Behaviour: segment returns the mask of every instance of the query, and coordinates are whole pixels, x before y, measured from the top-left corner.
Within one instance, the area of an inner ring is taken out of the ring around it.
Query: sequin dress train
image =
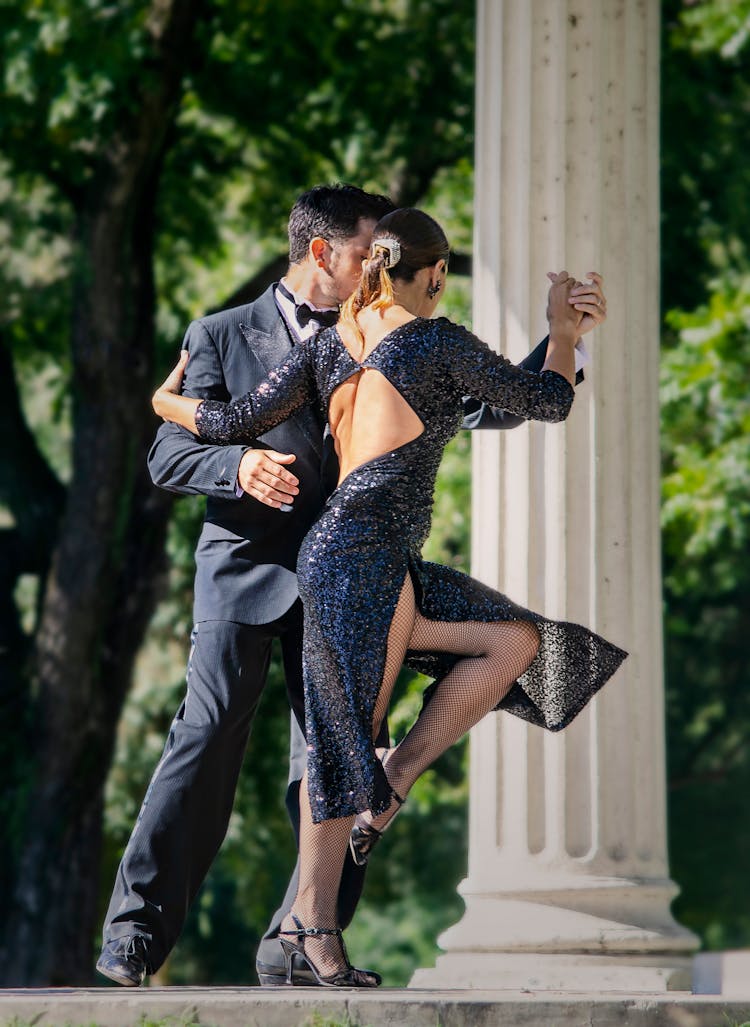
[[[413,577],[417,606],[424,617],[438,621],[533,621],[541,639],[536,658],[498,707],[552,731],[564,728],[617,669],[627,653],[582,626],[547,619],[454,569],[423,561],[419,553],[430,529],[434,485],[444,447],[462,423],[462,398],[467,395],[531,419],[557,422],[566,418],[575,393],[566,379],[552,371],[537,373],[517,368],[463,328],[446,319],[415,319],[387,334],[361,364],[355,360],[332,327],[300,346],[253,392],[228,404],[207,400],[199,405],[195,418],[201,437],[216,444],[250,440],[286,419],[307,403],[319,403],[325,417],[334,389],[365,368],[379,371],[411,406],[425,429],[417,438],[354,469],[335,490],[301,544],[297,569],[305,619],[303,652],[310,803],[314,822],[371,810],[376,814],[387,809],[392,794],[372,744],[372,717],[383,674],[388,633],[405,575]],[[446,673],[459,657],[442,653],[408,653],[408,664],[436,677]]]

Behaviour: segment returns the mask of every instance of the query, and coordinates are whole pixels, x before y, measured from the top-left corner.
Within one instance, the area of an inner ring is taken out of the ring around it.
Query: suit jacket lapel
[[[240,323],[240,328],[253,353],[268,373],[281,364],[292,349],[292,345],[289,333],[283,320],[279,314],[276,322],[267,332],[254,326]]]
[[[240,328],[250,348],[268,373],[281,364],[293,347],[287,326],[276,305],[272,289],[268,289],[253,307],[261,307],[258,311],[254,309],[250,325],[240,323]],[[322,427],[309,404],[290,418],[304,434],[320,458],[323,452]],[[271,311],[267,302],[269,298],[274,307]]]

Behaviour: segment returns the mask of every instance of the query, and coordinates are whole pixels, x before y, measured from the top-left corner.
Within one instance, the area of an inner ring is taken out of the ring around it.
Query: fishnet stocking
[[[337,902],[342,868],[354,817],[332,819],[315,825],[312,820],[308,792],[306,771],[300,786],[300,878],[293,910],[303,926],[310,928],[337,928]],[[325,936],[318,938],[308,937],[304,939],[304,947],[321,974],[328,975],[343,967],[345,961],[341,945],[336,937]],[[282,923],[282,931],[294,931],[295,924],[289,915]]]

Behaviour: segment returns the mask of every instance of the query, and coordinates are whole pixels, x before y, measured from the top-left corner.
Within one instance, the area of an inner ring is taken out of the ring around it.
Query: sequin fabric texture
[[[435,481],[443,449],[462,423],[462,397],[467,395],[533,420],[560,421],[567,416],[575,393],[569,383],[555,372],[532,373],[516,367],[461,327],[445,319],[416,319],[388,333],[361,364],[345,348],[335,328],[327,329],[299,347],[255,391],[228,404],[207,400],[199,406],[195,419],[201,437],[216,444],[249,441],[283,421],[307,403],[319,403],[325,415],[331,395],[340,384],[367,367],[381,372],[417,413],[425,429],[417,438],[354,469],[335,490],[303,541],[296,567],[306,620],[303,651],[310,800],[315,822],[365,811],[381,812],[390,804],[390,789],[372,744],[372,716],[383,672],[389,628],[406,573],[412,574],[418,605],[424,617],[444,621],[529,619],[537,625],[541,640],[536,658],[499,707],[551,731],[565,727],[615,671],[627,654],[582,626],[546,619],[456,570],[423,561],[420,554],[430,526]],[[444,675],[459,657],[438,653],[408,653],[408,664],[433,676]]]

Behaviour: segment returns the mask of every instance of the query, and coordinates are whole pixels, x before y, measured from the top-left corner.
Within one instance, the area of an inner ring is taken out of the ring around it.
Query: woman
[[[281,927],[290,984],[297,968],[307,966],[324,986],[372,987],[379,979],[349,966],[336,920],[336,897],[347,843],[362,863],[421,772],[483,716],[499,706],[551,729],[563,728],[616,669],[626,654],[582,627],[548,620],[454,570],[422,562],[419,551],[429,531],[434,484],[443,448],[461,425],[462,396],[468,395],[527,417],[556,422],[567,417],[573,398],[574,352],[581,315],[569,297],[575,282],[564,272],[553,276],[549,299],[550,339],[544,369],[539,374],[518,369],[446,318],[431,319],[445,282],[449,246],[440,226],[423,212],[403,208],[379,222],[357,292],[345,304],[339,324],[300,346],[252,393],[228,404],[176,396],[185,359],[154,397],[155,412],[216,444],[253,439],[312,401],[320,403],[331,428],[340,462],[339,484],[303,542],[297,568],[305,615],[304,664],[309,777],[301,792],[300,883],[292,914]],[[414,727],[381,761],[372,744],[407,649],[442,675]]]

